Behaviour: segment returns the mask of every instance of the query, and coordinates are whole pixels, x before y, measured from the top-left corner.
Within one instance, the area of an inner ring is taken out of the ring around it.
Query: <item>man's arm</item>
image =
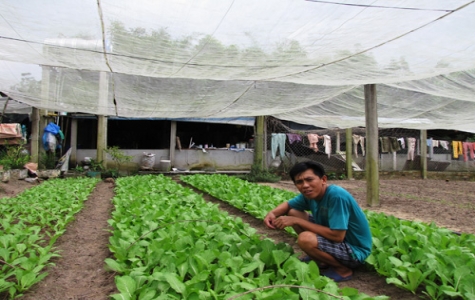
[[[275,219],[273,223],[274,227],[279,229],[283,229],[289,226],[299,226],[302,230],[306,231],[310,231],[325,238],[334,242],[343,242],[346,234],[346,230],[334,230],[324,226],[317,224],[311,222],[298,217],[290,216],[282,216]]]
[[[279,205],[268,213],[264,219],[264,222],[267,227],[274,229],[276,229],[275,225],[274,223],[276,219],[280,216],[286,215],[290,209],[288,202],[284,202]]]

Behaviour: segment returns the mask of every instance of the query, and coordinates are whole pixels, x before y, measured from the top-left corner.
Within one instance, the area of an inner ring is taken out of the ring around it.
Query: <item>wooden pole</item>
[[[8,97],[7,97],[4,105],[2,113],[0,117],[0,125],[3,121],[3,118],[6,112],[9,100],[12,98]]]
[[[427,179],[427,130],[421,130],[420,133],[420,149],[421,157],[420,155],[421,161],[421,171],[422,179]]]
[[[265,123],[265,117],[263,116],[257,116],[256,119],[256,133],[254,139],[255,146],[254,153],[254,165],[258,167],[261,170],[265,169],[264,168],[264,158],[263,160],[265,148],[264,147],[266,137],[264,133]]]
[[[77,133],[78,127],[77,125],[78,121],[76,118],[72,118],[71,121],[71,128],[70,145],[71,151],[70,158],[70,162],[72,166],[76,166],[78,164],[77,157]]]
[[[40,135],[40,112],[38,108],[33,107],[32,109],[31,122],[31,133],[30,137],[31,143],[30,147],[31,157],[32,162],[37,163],[39,163]]]
[[[339,129],[336,133],[336,151],[335,151],[337,154],[340,153],[341,149],[340,148],[340,142],[341,144],[340,137],[340,133]]]
[[[97,152],[96,156],[97,162],[102,162],[103,167],[107,169],[107,164],[105,152],[105,149],[107,149],[107,117],[105,116],[98,116],[97,133]]]
[[[263,118],[263,141],[263,147],[262,151],[263,157],[262,159],[263,169],[268,170],[268,163],[267,165],[268,159],[268,150],[267,152],[268,146],[268,141],[267,136],[268,138],[267,125],[267,121],[265,115]]]
[[[376,85],[372,84],[368,84],[364,85],[365,105],[366,133],[367,131],[366,148],[366,168],[367,192],[367,202],[368,206],[380,206],[379,197],[379,175],[378,152],[378,121],[377,106]]]
[[[431,160],[434,156],[434,150],[433,139],[432,137],[428,140],[430,140],[429,153],[429,158],[431,158]]]
[[[177,121],[171,121],[170,136],[170,144],[169,153],[170,165],[173,166],[174,166],[175,153],[176,143]]]
[[[352,161],[353,163],[352,154],[352,128],[347,128],[346,131],[346,163],[347,177],[348,179],[352,179],[353,178],[352,171]]]
[[[107,148],[107,116],[103,115],[98,115],[97,142],[97,152],[96,156],[97,162],[102,162],[104,168],[107,168],[107,164],[105,152]],[[105,72],[100,72],[99,83],[98,107],[102,110],[107,106],[109,91],[109,74]]]

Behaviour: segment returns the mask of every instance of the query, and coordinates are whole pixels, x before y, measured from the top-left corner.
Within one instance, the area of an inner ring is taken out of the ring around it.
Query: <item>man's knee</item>
[[[316,234],[310,231],[303,231],[298,235],[297,244],[302,248],[313,247],[317,247],[318,243],[317,237]]]

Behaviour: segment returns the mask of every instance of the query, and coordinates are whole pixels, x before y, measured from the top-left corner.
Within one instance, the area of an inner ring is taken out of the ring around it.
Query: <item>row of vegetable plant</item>
[[[145,175],[141,176],[124,177],[117,179],[113,202],[115,209],[109,222],[113,229],[109,247],[115,258],[106,259],[107,266],[117,273],[115,279],[119,293],[110,296],[115,299],[307,299],[388,299],[384,296],[371,298],[352,288],[340,289],[332,280],[320,275],[317,265],[313,262],[309,264],[302,263],[289,245],[284,243],[276,244],[269,239],[263,239],[256,231],[241,219],[232,217],[220,210],[216,204],[206,202],[202,196],[162,175]]]
[[[425,224],[420,222],[403,220],[390,216],[365,210],[370,224],[373,236],[373,252],[366,262],[373,266],[378,273],[386,277],[387,282],[415,293],[420,289],[424,289],[423,293],[431,299],[445,299],[452,298],[475,299],[475,236],[470,234],[457,235],[446,229],[438,227],[434,224]],[[269,210],[273,208],[278,204],[295,196],[294,192],[286,191],[245,181],[238,178],[219,174],[196,174],[196,175],[181,176],[181,180],[262,220]],[[293,230],[288,230],[294,234]]]
[[[12,299],[21,295],[34,284],[42,280],[48,274],[42,270],[47,266],[52,265],[50,259],[59,255],[53,246],[58,237],[64,233],[66,225],[73,220],[75,214],[83,208],[83,204],[99,180],[92,178],[72,178],[70,179],[51,179],[37,186],[31,188],[12,198],[0,198],[0,294]]]

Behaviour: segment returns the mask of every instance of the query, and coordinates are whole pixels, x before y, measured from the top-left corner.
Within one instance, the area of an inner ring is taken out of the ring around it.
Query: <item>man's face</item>
[[[327,177],[325,176],[321,178],[314,174],[313,169],[309,169],[299,174],[295,178],[295,184],[298,189],[303,195],[306,199],[314,199],[318,200],[322,198],[324,194],[326,189]]]

